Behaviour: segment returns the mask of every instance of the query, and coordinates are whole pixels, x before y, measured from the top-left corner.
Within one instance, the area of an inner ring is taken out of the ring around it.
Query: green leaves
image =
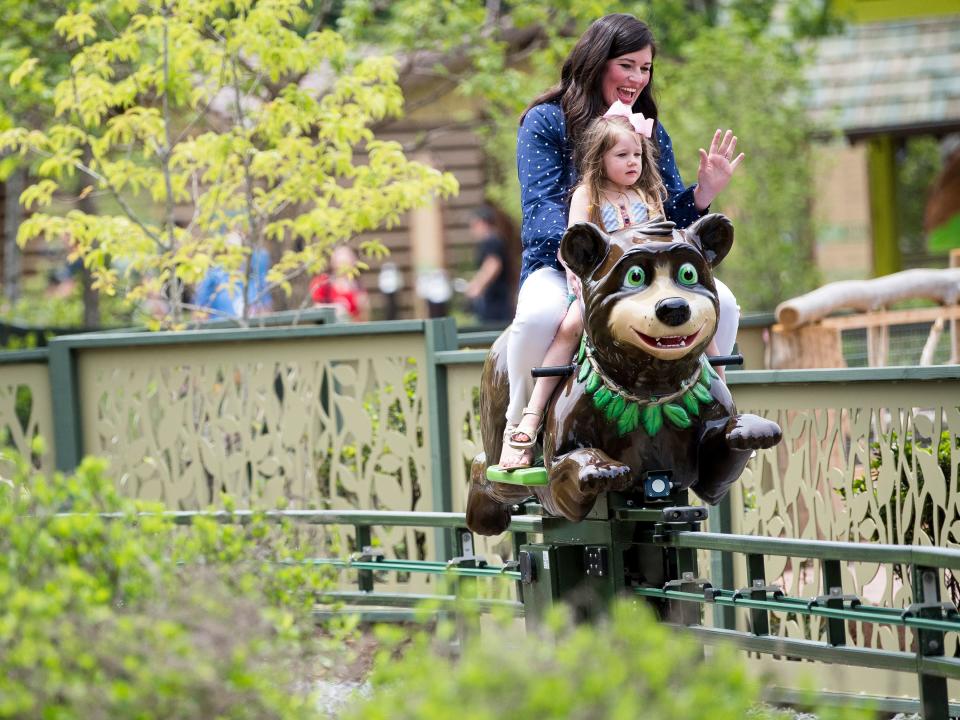
[[[602,410],[614,397],[613,393],[607,387],[602,387],[594,393],[593,399],[595,407]]]
[[[580,367],[577,377],[578,382],[584,382],[591,373],[591,366],[588,362],[584,362]]]
[[[86,13],[76,13],[69,11],[57,20],[54,27],[57,33],[65,40],[69,42],[74,42],[79,45],[83,45],[86,39],[96,37],[96,24],[92,16]]]
[[[663,425],[663,415],[661,406],[657,405],[649,405],[643,408],[641,415],[641,420],[644,428],[648,435],[654,436],[659,432]]]
[[[623,396],[619,394],[615,394],[610,403],[606,407],[604,413],[607,420],[613,422],[617,421],[626,406],[626,401]]]
[[[317,596],[331,589],[333,574],[304,564],[302,529],[267,520],[263,512],[253,512],[250,525],[223,525],[210,518],[198,518],[188,527],[177,527],[159,505],[146,505],[118,495],[104,460],[86,457],[70,477],[36,475],[28,459],[6,452],[4,482],[0,484],[0,629],[0,716],[22,718],[49,717],[194,717],[200,706],[213,717],[315,718],[315,701],[293,688],[310,686],[319,663],[311,661],[309,675],[293,668],[307,659],[315,633],[312,613]]]
[[[37,58],[28,58],[10,74],[9,83],[11,87],[17,87],[23,80],[28,75],[34,70],[38,62]]]
[[[20,195],[20,202],[28,210],[46,206],[51,203],[53,194],[57,188],[57,183],[52,180],[42,180],[26,188]]]
[[[698,383],[697,383],[692,386],[688,392],[693,394],[697,401],[703,404],[707,404],[712,401],[712,397],[708,389]]]
[[[595,373],[591,373],[585,385],[585,391],[589,394],[593,394],[601,385],[602,381],[599,375]]]
[[[401,114],[403,102],[395,59],[357,52],[332,30],[308,31],[310,21],[300,0],[265,0],[238,4],[224,0],[167,0],[163,3],[67,14],[55,21],[56,31],[70,49],[69,76],[52,89],[53,115],[45,119],[43,132],[18,129],[0,133],[0,148],[41,158],[34,170],[39,180],[22,194],[31,210],[49,205],[54,196],[63,196],[70,213],[35,216],[23,237],[71,236],[102,290],[138,300],[162,287],[173,310],[165,324],[176,326],[184,320],[183,285],[195,283],[201,270],[220,265],[242,283],[244,262],[256,247],[275,242],[283,245],[267,275],[269,287],[290,291],[292,277],[324,268],[329,248],[370,230],[396,225],[407,211],[458,191],[454,176],[408,159],[399,143],[377,140],[370,126]],[[40,73],[41,64],[22,56],[10,80],[25,84]],[[383,254],[383,243],[370,243],[371,256]],[[111,11],[121,15],[106,26]]]
[[[602,376],[587,359],[586,336],[583,335],[576,360],[580,365],[577,375],[578,382],[584,383],[584,392],[592,397],[594,406],[601,411],[606,421],[616,424],[618,435],[622,436],[634,432],[641,424],[650,437],[657,435],[666,422],[681,430],[691,427],[693,422],[692,417],[700,416],[700,405],[711,405],[714,401],[709,389],[712,378],[719,377],[704,358],[701,362],[700,369],[693,386],[673,400],[652,398],[646,403],[626,398],[622,391],[613,389],[606,384]]]
[[[681,401],[689,414],[695,416],[699,416],[699,401],[689,390],[681,396]]]
[[[617,426],[618,434],[622,436],[632,432],[638,427],[640,419],[640,408],[636,402],[631,402],[626,405],[624,410],[617,421]]]
[[[685,429],[691,426],[691,420],[686,410],[678,405],[669,403],[663,405],[663,414],[668,421],[675,426],[681,429]]]

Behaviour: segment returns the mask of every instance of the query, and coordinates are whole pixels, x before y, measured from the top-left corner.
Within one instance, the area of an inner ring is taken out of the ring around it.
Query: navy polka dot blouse
[[[570,193],[578,181],[572,150],[566,139],[565,121],[559,102],[539,104],[529,110],[519,128],[517,144],[517,160],[523,217],[521,235],[523,249],[521,273],[521,284],[531,272],[543,267],[561,268],[557,256],[559,244],[567,225]],[[695,206],[693,192],[695,185],[685,187],[678,171],[669,135],[661,124],[657,123],[656,137],[659,147],[660,172],[669,196],[664,203],[667,218],[682,228],[688,226],[702,215]]]

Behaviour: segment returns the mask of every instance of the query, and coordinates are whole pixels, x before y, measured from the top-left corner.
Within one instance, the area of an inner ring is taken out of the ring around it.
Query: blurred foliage
[[[342,715],[347,720],[439,720],[450,717],[452,707],[463,720],[498,718],[578,719],[589,720],[648,718],[735,720],[782,720],[795,716],[759,705],[760,685],[732,649],[720,646],[705,656],[703,647],[693,638],[657,622],[645,605],[622,603],[614,607],[608,620],[592,625],[574,624],[568,613],[556,611],[535,637],[519,635],[505,624],[468,635],[460,657],[452,658],[449,645],[457,626],[464,627],[464,609],[456,623],[439,627],[435,635],[420,634],[411,640],[385,627],[381,634],[383,643],[375,667],[372,696]],[[822,708],[815,715],[822,720],[869,718],[870,714],[851,710]]]
[[[59,42],[70,51],[70,76],[53,86],[53,116],[0,133],[0,151],[14,152],[30,161],[34,182],[21,194],[21,203],[31,213],[21,222],[17,241],[70,239],[101,294],[124,294],[133,302],[167,301],[166,325],[181,326],[189,307],[182,292],[217,267],[229,274],[229,286],[248,283],[250,253],[269,242],[279,245],[264,286],[252,300],[241,293],[242,318],[275,290],[290,294],[294,277],[323,269],[330,248],[362,232],[397,223],[404,211],[457,190],[454,176],[407,159],[398,143],[377,140],[369,125],[401,114],[403,102],[394,58],[356,53],[336,31],[309,29],[309,17],[299,0],[269,0],[236,4],[227,0],[114,0],[108,3],[84,3],[55,20]],[[43,56],[26,58],[8,77],[14,88],[44,76]],[[387,253],[384,245],[372,240],[361,248],[369,257]]]
[[[921,136],[906,138],[896,154],[897,176],[896,209],[900,234],[899,243],[904,259],[904,269],[928,265],[926,261],[931,254],[928,248],[923,218],[932,183],[943,167],[939,143],[935,137]]]
[[[899,479],[894,489],[895,495],[879,499],[879,527],[890,527],[890,537],[884,542],[899,543],[902,534],[902,544],[939,546],[946,539],[939,536],[938,532],[943,530],[947,521],[946,512],[942,506],[934,503],[934,496],[946,498],[952,495],[954,451],[960,456],[960,436],[951,443],[951,432],[944,429],[936,439],[936,447],[931,440],[916,437],[909,431],[901,438],[896,431],[869,445],[869,470],[871,482],[864,476],[854,477],[851,488],[855,495],[872,490],[875,494],[880,474],[884,469]],[[950,530],[954,541],[960,541],[960,521],[952,520]],[[937,490],[924,492],[927,481],[937,486]],[[914,508],[913,497],[923,498],[923,505]],[[915,532],[919,530],[925,537],[918,543]],[[910,478],[908,471],[915,469],[916,482]],[[845,498],[845,491],[838,489],[838,493]]]
[[[54,25],[60,14],[69,8],[77,6],[75,2],[40,0],[28,3],[0,1],[5,24],[4,31],[0,37],[0,95],[0,131],[18,125],[34,127],[53,106],[53,85],[69,77],[69,53],[54,31]],[[7,82],[12,73],[32,57],[44,57],[43,68],[17,85]],[[5,180],[16,165],[14,158],[4,158],[0,163],[0,181]]]
[[[697,153],[719,124],[736,129],[748,160],[715,207],[730,213],[737,223],[738,247],[720,273],[735,286],[745,309],[761,311],[815,283],[808,260],[810,175],[802,83],[803,60],[796,43],[838,29],[827,0],[649,0],[640,3],[561,0],[509,3],[460,0],[265,0],[255,3],[112,0],[108,3],[20,4],[6,16],[21,19],[0,44],[0,69],[11,81],[0,90],[12,122],[24,128],[44,128],[44,135],[7,134],[6,144],[52,154],[33,169],[46,179],[29,190],[26,200],[40,207],[55,193],[96,202],[101,219],[71,209],[74,221],[35,219],[21,237],[68,229],[78,235],[84,259],[105,291],[130,286],[135,297],[178,296],[180,282],[191,284],[216,264],[239,276],[250,249],[263,240],[280,241],[285,251],[270,277],[271,286],[286,289],[300,271],[314,272],[325,264],[324,247],[398,218],[411,204],[454,190],[450,176],[431,176],[392,146],[384,146],[376,171],[363,177],[351,158],[354,146],[402,111],[398,82],[406,88],[409,112],[454,92],[464,98],[463,108],[446,113],[451,123],[474,119],[479,109],[484,121],[476,125],[487,150],[489,198],[519,217],[519,199],[515,167],[515,138],[519,114],[531,99],[558,80],[558,70],[574,42],[591,21],[610,12],[630,12],[650,22],[658,41],[657,75],[663,121],[673,136],[679,162],[688,182],[694,181]],[[187,233],[173,223],[170,200],[202,207]],[[237,89],[254,100],[235,112],[225,95]],[[99,153],[88,166],[100,176],[81,180],[86,150]],[[244,238],[240,248],[225,247],[222,237],[234,229]],[[154,259],[149,263],[114,265],[125,253]],[[217,95],[224,112],[211,115],[209,105]],[[175,43],[173,52],[163,44],[164,27]],[[395,55],[393,60],[373,57],[370,49]],[[297,84],[313,71],[309,92]],[[58,117],[52,126],[50,116],[55,94]]]
[[[311,612],[316,594],[330,587],[330,574],[298,561],[305,559],[297,526],[268,523],[260,514],[244,526],[200,519],[185,529],[158,515],[137,515],[137,510],[150,509],[118,496],[101,460],[86,458],[73,476],[46,478],[33,473],[24,460],[6,454],[0,490],[0,718],[44,718],[311,718],[319,716],[309,690],[323,646],[315,640]],[[114,513],[110,520],[95,513]]]
[[[710,209],[728,214],[734,222],[736,239],[732,250],[719,269],[718,275],[733,288],[743,310],[772,310],[781,300],[801,294],[817,286],[817,278],[812,257],[813,230],[810,211],[814,191],[809,139],[814,129],[804,109],[803,58],[781,39],[752,33],[748,24],[706,29],[684,47],[680,63],[663,66],[662,106],[675,148],[680,148],[678,159],[682,175],[690,181],[696,179],[697,159],[694,149],[706,146],[715,128],[733,128],[740,140],[736,150],[746,152],[744,163]],[[716,125],[705,126],[707,119]]]
[[[79,280],[65,283],[59,288],[51,284],[46,272],[22,278],[21,297],[12,302],[4,298],[0,301],[0,318],[10,323],[38,328],[51,328],[62,329],[83,327],[83,291]],[[101,296],[100,303],[101,325],[105,327],[120,327],[134,325],[136,312],[124,296]],[[8,348],[13,349],[13,345],[7,344]]]
[[[657,39],[656,84],[659,89],[661,118],[672,137],[679,165],[688,184],[696,180],[697,147],[707,147],[716,127],[733,128],[748,159],[712,209],[728,212],[736,224],[738,245],[719,273],[735,288],[744,310],[768,310],[784,298],[810,289],[816,283],[811,254],[810,203],[813,191],[808,143],[812,129],[804,111],[804,55],[797,49],[804,40],[837,30],[840,26],[825,0],[736,0],[722,3],[709,0],[651,0],[639,3],[613,2],[533,1],[515,5],[448,0],[440,5],[428,0],[397,0],[379,4],[359,0],[344,3],[338,22],[345,36],[406,53],[409,83],[416,88],[417,74],[431,78],[430,93],[414,90],[409,103],[415,105],[418,92],[427,102],[437,97],[444,85],[470,99],[452,121],[467,121],[479,108],[485,120],[475,126],[484,139],[489,162],[487,196],[519,218],[520,212],[515,160],[515,140],[519,115],[534,97],[559,80],[559,67],[588,23],[607,13],[628,12],[649,22]]]

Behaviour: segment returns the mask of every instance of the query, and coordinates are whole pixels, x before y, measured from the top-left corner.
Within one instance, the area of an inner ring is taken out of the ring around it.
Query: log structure
[[[868,364],[874,367],[887,365],[889,358],[889,327],[896,325],[931,323],[930,333],[916,362],[922,365],[932,365],[936,346],[949,319],[952,342],[950,363],[960,362],[956,327],[960,314],[960,268],[943,269],[914,269],[869,280],[845,281],[831,283],[806,294],[781,303],[776,310],[777,323],[771,330],[768,364],[772,368],[845,367],[840,333],[845,330],[866,329]],[[888,310],[890,306],[900,302],[919,299],[937,302],[937,307]],[[856,314],[833,317],[828,316],[841,310],[859,310]]]

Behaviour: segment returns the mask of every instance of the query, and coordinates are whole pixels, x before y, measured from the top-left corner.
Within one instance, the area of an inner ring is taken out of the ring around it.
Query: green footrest
[[[548,477],[546,469],[542,466],[536,466],[528,468],[523,468],[511,470],[503,470],[498,465],[487,467],[486,476],[488,480],[495,482],[514,484],[529,486],[548,485]]]

